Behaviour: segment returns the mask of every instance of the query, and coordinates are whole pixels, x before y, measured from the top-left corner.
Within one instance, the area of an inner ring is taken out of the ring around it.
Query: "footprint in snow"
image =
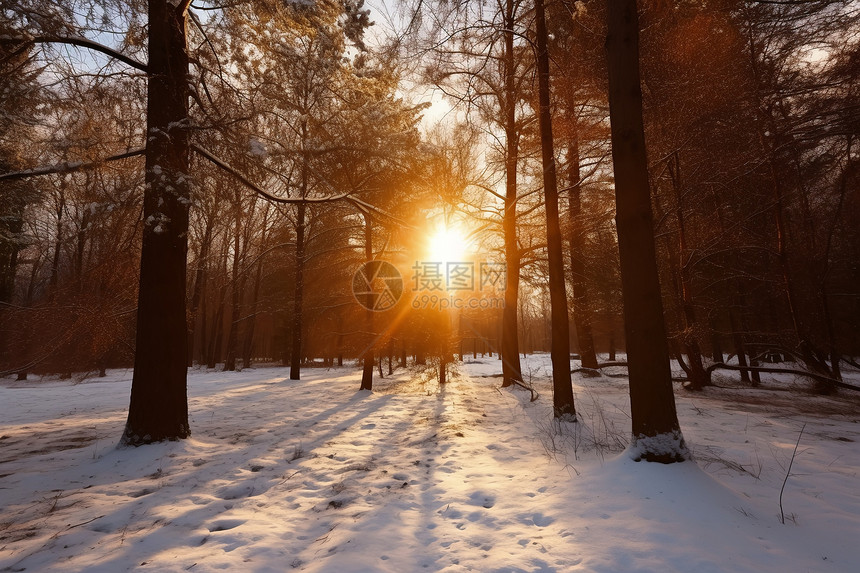
[[[492,508],[495,504],[495,496],[480,491],[476,491],[470,495],[470,505],[478,505],[487,509]]]
[[[223,520],[220,520],[210,525],[208,529],[211,533],[230,530],[244,524],[245,522],[244,520],[232,519],[227,519]]]
[[[532,524],[538,527],[545,527],[551,524],[556,520],[552,517],[538,512],[533,514],[523,514],[519,516],[521,522],[528,525]]]
[[[224,500],[232,500],[256,496],[253,482],[249,481],[250,482],[241,483],[220,488],[216,493],[216,496]]]

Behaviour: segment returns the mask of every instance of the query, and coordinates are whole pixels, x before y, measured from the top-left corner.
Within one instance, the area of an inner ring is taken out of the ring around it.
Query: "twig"
[[[795,447],[787,469],[785,478],[781,488],[779,497],[780,519],[780,524],[785,524],[785,518],[783,508],[782,499],[784,490],[791,471],[792,465],[797,453],[797,451],[806,423],[804,423],[799,433]]]
[[[73,525],[69,525],[66,529],[70,529],[84,525],[104,517],[104,515],[101,515],[86,521]]]
[[[512,383],[529,391],[531,394],[530,402],[534,402],[539,398],[539,394],[531,387],[518,379],[512,378]]]

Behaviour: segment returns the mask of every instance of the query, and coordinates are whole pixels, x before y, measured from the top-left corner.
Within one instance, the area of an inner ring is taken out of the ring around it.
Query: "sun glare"
[[[443,263],[463,261],[467,250],[467,241],[464,235],[460,230],[443,226],[439,228],[429,241],[428,255],[430,260]]]

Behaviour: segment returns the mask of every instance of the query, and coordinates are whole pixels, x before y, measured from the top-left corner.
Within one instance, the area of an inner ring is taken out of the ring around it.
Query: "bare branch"
[[[145,148],[138,148],[116,155],[99,160],[90,162],[68,162],[20,171],[0,174],[0,181],[9,180],[14,180],[45,175],[72,172],[91,169],[95,168],[107,162],[120,160],[136,156],[141,155],[145,152]]]
[[[104,54],[110,57],[118,60],[134,68],[144,72],[148,72],[148,66],[145,64],[129,56],[123,54],[107,46],[83,37],[50,35],[43,36],[23,37],[20,38],[8,37],[0,38],[0,43],[13,44],[18,46],[5,58],[8,59],[14,57],[26,50],[28,47],[37,44],[49,44],[53,43],[71,45],[90,49]]]
[[[345,193],[326,197],[303,198],[299,197],[280,197],[274,196],[252,182],[240,172],[198,145],[192,145],[192,149],[218,167],[234,176],[247,187],[271,202],[283,204],[320,203],[332,202],[347,199],[350,195]]]

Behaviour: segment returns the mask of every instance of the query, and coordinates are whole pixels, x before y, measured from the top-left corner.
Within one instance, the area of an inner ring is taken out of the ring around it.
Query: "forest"
[[[0,0],[0,571],[87,572],[152,571],[491,572],[857,572],[860,369],[860,2],[844,0]]]
[[[361,389],[409,364],[427,365],[444,384],[449,364],[480,353],[499,356],[502,386],[527,386],[520,357],[539,351],[551,353],[554,415],[575,417],[570,368],[597,372],[623,351],[629,371],[634,437],[676,433],[680,449],[659,462],[685,458],[674,410],[670,358],[681,368],[684,388],[698,392],[728,368],[753,387],[769,369],[800,373],[815,393],[852,392],[842,370],[860,368],[860,176],[856,138],[860,132],[860,8],[853,0],[761,1],[505,0],[384,2],[370,8],[361,0],[60,0],[2,0],[0,29],[0,372],[5,377],[104,375],[109,368],[135,368],[124,444],[188,437],[187,368],[235,370],[282,362],[296,381],[307,368],[361,364]],[[384,310],[375,306],[399,276],[403,287]],[[473,282],[450,274],[460,262]]]

